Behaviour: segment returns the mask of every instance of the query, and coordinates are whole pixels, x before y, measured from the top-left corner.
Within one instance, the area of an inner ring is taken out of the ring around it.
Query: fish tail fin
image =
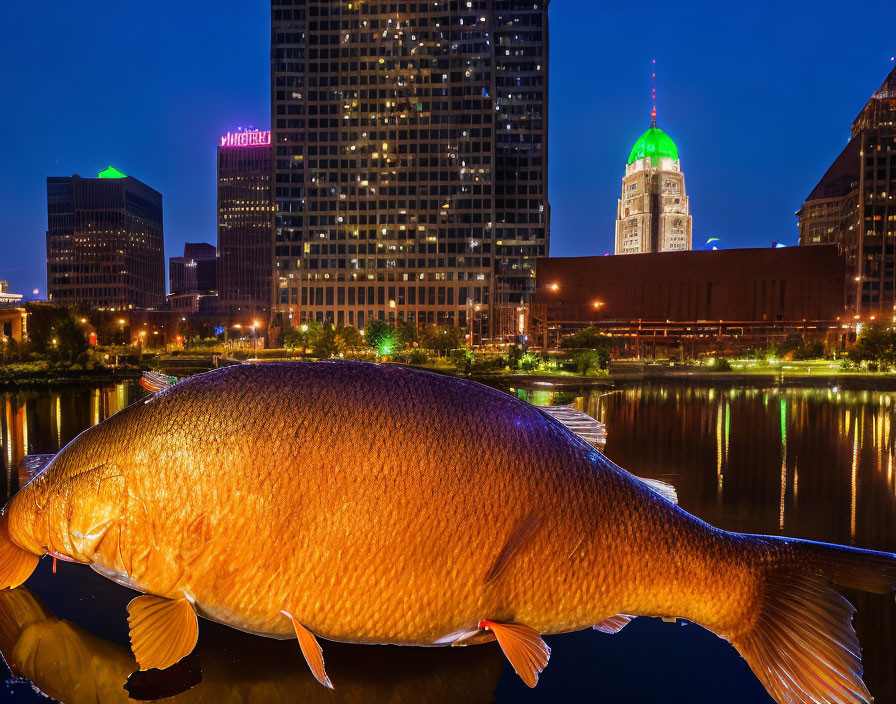
[[[37,566],[39,561],[39,556],[25,550],[14,543],[10,536],[8,528],[9,515],[3,515],[0,519],[0,589],[14,588],[25,582]]]
[[[892,592],[896,586],[896,555],[859,550],[838,546],[773,538],[760,538],[758,542],[765,557],[764,574],[758,586],[758,602],[755,617],[744,631],[729,639],[773,697],[781,704],[815,704],[834,701],[846,704],[867,704],[874,701],[862,679],[861,648],[852,624],[855,608],[832,585],[880,593]]]

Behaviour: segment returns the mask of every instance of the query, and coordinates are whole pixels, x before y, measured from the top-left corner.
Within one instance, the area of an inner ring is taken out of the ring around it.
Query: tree
[[[284,346],[291,349],[298,349],[302,351],[308,348],[313,348],[323,333],[323,324],[316,321],[309,321],[289,329],[284,335]]]
[[[592,351],[596,354],[588,358],[595,360],[594,363],[599,369],[604,370],[608,368],[611,356],[612,338],[601,334],[597,328],[590,327],[563,338],[560,343],[561,348],[572,350],[576,349]],[[574,363],[578,355],[573,359]]]
[[[41,303],[31,303],[26,306],[28,313],[28,328],[29,342],[33,351],[39,354],[45,354],[55,361],[74,363],[86,353],[88,344],[83,325],[74,310],[67,307]]]
[[[856,363],[868,362],[882,369],[888,368],[896,362],[896,334],[877,323],[870,323],[863,327],[854,346],[849,353],[850,359]]]
[[[594,327],[590,327],[579,331],[563,338],[560,343],[561,348],[566,349],[596,349],[609,348],[612,338],[600,333],[598,329]]]
[[[374,319],[370,319],[365,327],[365,339],[368,346],[376,351],[380,355],[388,355],[393,352],[396,344],[396,332],[394,327],[388,322]]]
[[[341,348],[340,351],[359,349],[364,347],[364,339],[357,328],[350,326],[336,327],[337,346]]]
[[[335,329],[333,325],[328,323],[324,325],[320,335],[318,335],[313,345],[313,352],[314,356],[322,359],[327,359],[337,355],[341,350]]]
[[[396,336],[396,341],[399,346],[406,348],[411,347],[416,342],[418,342],[418,333],[416,324],[409,321],[399,321],[395,324]]]
[[[421,340],[422,346],[428,349],[443,351],[458,349],[464,345],[464,331],[456,327],[441,327],[433,324],[429,324],[424,328]]]
[[[600,368],[601,358],[597,350],[582,350],[573,356],[573,363],[577,372],[583,376],[587,375],[589,371],[596,368]]]

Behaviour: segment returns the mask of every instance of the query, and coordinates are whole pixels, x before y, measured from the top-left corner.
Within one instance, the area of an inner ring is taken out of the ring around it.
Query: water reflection
[[[710,388],[668,384],[648,384],[612,392],[581,391],[577,394],[517,391],[519,397],[540,403],[573,403],[608,424],[607,456],[637,475],[662,479],[677,486],[681,507],[717,526],[736,531],[791,536],[896,552],[896,480],[894,474],[896,394],[835,389],[751,388]],[[863,645],[867,683],[879,701],[896,701],[896,607],[892,598],[853,593],[850,598],[858,608],[856,627]]]
[[[20,487],[16,471],[25,456],[31,454],[55,453],[82,431],[101,422],[147,393],[137,385],[130,383],[120,383],[102,388],[69,388],[53,392],[40,392],[32,391],[0,393],[0,400],[3,410],[0,432],[0,454],[3,458],[4,482],[0,492],[6,498]]]
[[[26,588],[0,592],[0,651],[17,676],[29,679],[41,692],[70,704],[129,701],[129,695],[142,700],[164,698],[173,704],[215,704],[261,702],[490,702],[506,663],[497,647],[430,649],[389,647],[364,647],[327,643],[327,667],[338,687],[332,692],[320,687],[303,661],[295,641],[277,641],[253,637],[216,624],[203,624],[203,633],[196,652],[173,669],[134,674],[137,666],[129,647],[95,636],[74,623],[58,619],[45,603]]]

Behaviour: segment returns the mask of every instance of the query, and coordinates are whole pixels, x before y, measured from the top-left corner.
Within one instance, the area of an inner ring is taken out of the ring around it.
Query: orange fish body
[[[846,619],[849,633],[836,632],[843,649],[827,651],[825,638],[817,635],[819,656],[838,687],[851,687],[858,703],[868,694],[855,671],[859,648],[834,583],[884,592],[896,585],[896,556],[730,533],[715,529],[678,508],[535,407],[479,384],[396,366],[349,363],[301,363],[233,367],[195,377],[132,406],[74,439],[4,510],[12,547],[0,547],[0,563],[37,554],[87,563],[106,576],[239,629],[278,638],[297,636],[308,659],[302,628],[329,640],[424,645],[477,642],[495,635],[513,662],[520,647],[532,655],[526,633],[554,634],[596,626],[614,632],[634,616],[677,617],[697,622],[734,643],[778,701],[829,701],[825,699],[786,699],[780,681],[799,679],[802,663],[776,666],[793,654],[770,631],[802,628],[798,619]],[[820,667],[814,659],[804,665],[806,677]],[[504,624],[524,624],[527,632],[505,628]]]

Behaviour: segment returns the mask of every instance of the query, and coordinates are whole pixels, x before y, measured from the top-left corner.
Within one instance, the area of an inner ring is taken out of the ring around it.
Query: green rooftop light
[[[639,137],[632,149],[626,165],[630,165],[639,159],[650,157],[652,164],[656,164],[659,159],[664,158],[678,159],[677,147],[671,138],[659,128],[652,126],[643,134]]]
[[[110,165],[108,168],[102,171],[98,172],[97,178],[104,179],[109,179],[126,178],[127,175],[119,171]]]

